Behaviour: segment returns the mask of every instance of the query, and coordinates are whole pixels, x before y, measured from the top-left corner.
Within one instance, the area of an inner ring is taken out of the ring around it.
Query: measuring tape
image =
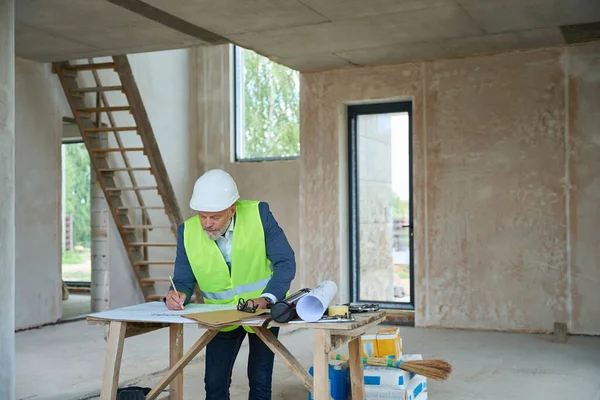
[[[344,305],[333,305],[328,307],[328,315],[329,317],[340,316],[346,316],[349,312],[349,307]]]

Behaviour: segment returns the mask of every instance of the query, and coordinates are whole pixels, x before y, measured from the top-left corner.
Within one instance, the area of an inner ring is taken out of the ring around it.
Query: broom
[[[397,368],[419,375],[436,380],[446,380],[452,371],[452,365],[443,360],[405,360],[391,358],[363,357],[362,360],[364,364],[387,367]],[[331,360],[349,360],[349,356],[341,354],[331,354]]]

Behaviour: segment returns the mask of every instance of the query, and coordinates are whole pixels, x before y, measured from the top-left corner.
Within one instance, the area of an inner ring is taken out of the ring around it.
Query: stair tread
[[[143,278],[139,280],[141,281],[139,282],[146,283],[151,283],[164,282],[166,283],[171,281],[167,278]]]
[[[164,295],[148,295],[145,297],[146,301],[162,301],[164,297]]]
[[[154,190],[159,188],[156,186],[140,186],[138,187],[120,187],[122,188],[116,187],[106,188],[103,190],[108,191],[127,191],[146,190]]]
[[[64,67],[65,70],[76,71],[94,70],[103,69],[114,69],[116,63],[112,62],[106,62],[104,63],[95,63],[79,64],[75,64]]]
[[[101,132],[122,131],[135,131],[138,129],[137,126],[127,126],[123,127],[108,127],[92,128],[88,128],[83,131],[90,132]]]
[[[118,148],[108,147],[106,148],[98,148],[92,149],[92,152],[97,153],[115,152],[136,151],[144,151],[144,147],[120,147]]]
[[[131,109],[131,107],[129,106],[111,106],[107,107],[97,107],[83,108],[77,109],[74,111],[79,112],[89,112],[87,113],[94,112],[117,111],[127,111]]]
[[[84,93],[89,92],[93,92],[112,91],[123,90],[123,87],[119,85],[120,86],[108,86],[88,87],[84,87],[71,89],[71,92],[82,92]]]
[[[140,209],[156,209],[156,210],[160,209],[164,210],[166,208],[163,206],[135,206],[127,207],[123,206],[121,207],[117,207],[117,210],[121,210]]]
[[[151,170],[151,168],[149,167],[131,167],[127,168],[101,168],[97,170],[100,172],[108,172],[127,171],[134,171]]]

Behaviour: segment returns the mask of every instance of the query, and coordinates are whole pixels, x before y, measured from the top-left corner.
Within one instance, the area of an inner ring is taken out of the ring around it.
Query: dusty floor
[[[600,337],[570,337],[567,344],[553,343],[549,335],[536,335],[409,328],[401,327],[405,353],[420,353],[429,358],[436,357],[445,358],[453,364],[454,370],[450,380],[445,382],[429,382],[429,398],[435,400],[525,400],[600,400]],[[77,321],[16,333],[17,399],[30,400],[50,399],[55,400],[96,399],[101,382],[105,345],[102,326],[86,326],[85,321]],[[122,366],[121,383],[128,384],[151,385],[159,379],[168,359],[168,330],[162,330],[137,337],[126,339]],[[308,394],[282,364],[276,362],[274,378],[274,400],[304,400]],[[280,337],[307,369],[311,364],[312,336],[306,330],[298,330]],[[203,352],[185,370],[185,399],[203,399]],[[232,387],[232,400],[247,400],[246,360],[248,347],[243,346],[235,368]],[[188,326],[184,332],[186,349],[202,332],[199,328]]]
[[[62,320],[69,320],[75,318],[79,318],[87,314],[91,314],[91,300],[89,294],[75,294],[71,293],[68,299],[63,301],[62,306],[62,311],[63,313]]]

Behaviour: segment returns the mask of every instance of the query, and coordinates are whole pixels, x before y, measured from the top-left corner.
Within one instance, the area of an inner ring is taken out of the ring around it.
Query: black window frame
[[[409,310],[415,310],[414,271],[414,223],[413,204],[414,200],[413,183],[413,153],[412,149],[413,137],[413,118],[412,101],[399,101],[353,105],[347,105],[348,147],[348,164],[349,226],[350,230],[349,239],[350,287],[350,298],[353,303],[360,304],[377,304],[382,308],[388,309]],[[410,302],[387,302],[375,300],[360,299],[360,244],[359,223],[360,219],[358,169],[358,136],[357,127],[358,117],[362,115],[385,114],[392,113],[408,113],[409,123],[409,213],[410,220],[409,229],[409,251],[410,298]]]

